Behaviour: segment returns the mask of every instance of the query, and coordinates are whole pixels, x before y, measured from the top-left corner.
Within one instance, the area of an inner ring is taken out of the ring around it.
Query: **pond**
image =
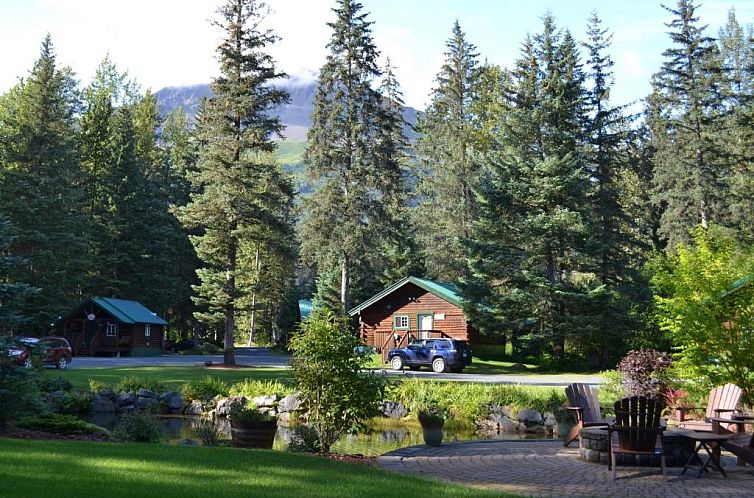
[[[376,427],[368,428],[357,433],[344,435],[331,449],[335,453],[354,455],[377,456],[399,448],[423,444],[422,428],[417,425],[407,425],[397,421],[388,428],[383,421]],[[169,444],[186,444],[186,440],[199,441],[191,428],[192,417],[180,416],[158,416],[157,419],[160,423],[164,441]],[[482,434],[469,429],[445,428],[444,433],[444,441],[486,440],[491,439],[542,439],[548,437],[543,434],[534,434],[502,433]],[[92,414],[88,420],[111,431],[117,422],[117,414]],[[275,449],[284,450],[290,440],[291,428],[279,426],[274,445]],[[230,441],[230,431],[228,422],[222,419],[223,436]]]

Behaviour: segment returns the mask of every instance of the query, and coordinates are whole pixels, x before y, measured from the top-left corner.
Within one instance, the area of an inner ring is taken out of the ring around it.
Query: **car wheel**
[[[399,356],[394,356],[391,360],[391,366],[393,370],[402,370],[404,364],[402,358]]]
[[[444,359],[442,358],[437,358],[433,360],[432,365],[432,370],[436,373],[441,373],[445,372],[446,368],[446,364]]]
[[[56,363],[56,368],[61,369],[65,369],[68,365],[68,361],[66,357],[62,356],[61,356]]]
[[[29,357],[27,357],[24,362],[23,365],[24,368],[29,369],[33,367],[32,359]]]

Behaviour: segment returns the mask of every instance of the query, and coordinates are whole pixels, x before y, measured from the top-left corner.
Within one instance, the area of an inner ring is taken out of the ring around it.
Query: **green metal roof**
[[[300,317],[302,321],[310,315],[312,311],[312,299],[301,299],[298,301]]]
[[[90,300],[96,304],[122,323],[130,324],[139,323],[162,325],[168,324],[165,320],[159,317],[143,305],[137,301],[109,298],[94,297]]]
[[[747,275],[742,277],[737,280],[732,284],[730,289],[725,292],[720,296],[723,298],[735,293],[741,289],[745,287],[754,281],[754,275]]]
[[[417,277],[409,276],[388,287],[376,295],[357,306],[349,310],[349,315],[353,316],[405,285],[411,283],[458,307],[462,307],[463,301],[459,294],[455,285],[448,283],[439,282]]]

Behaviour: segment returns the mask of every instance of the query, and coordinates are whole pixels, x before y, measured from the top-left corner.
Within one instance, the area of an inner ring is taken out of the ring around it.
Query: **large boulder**
[[[112,413],[116,412],[116,407],[112,400],[99,394],[92,395],[92,412],[97,413]]]
[[[205,412],[205,407],[201,401],[197,400],[193,400],[190,404],[187,405],[184,411],[184,414],[189,415],[200,415]]]
[[[544,421],[542,414],[536,410],[530,409],[523,409],[518,411],[518,420],[528,428],[533,426],[542,425]]]
[[[136,395],[139,397],[157,399],[158,397],[157,393],[153,391],[148,389],[141,388],[137,390]]]
[[[303,401],[299,393],[293,393],[281,399],[278,403],[278,411],[282,413],[289,412],[294,412],[302,409]]]
[[[179,410],[183,409],[184,405],[184,399],[182,393],[173,393],[173,396],[166,398],[163,400],[166,404],[167,408],[173,411]]]
[[[103,389],[96,393],[100,396],[100,397],[108,399],[114,402],[116,402],[118,397],[116,393],[111,389],[107,388],[109,389]]]
[[[130,392],[128,393],[120,393],[117,398],[117,405],[120,406],[134,405],[136,403],[137,397],[136,393]]]
[[[405,407],[404,403],[387,400],[385,400],[380,403],[380,410],[383,415],[387,417],[395,419],[399,419],[405,417],[409,414],[409,410]]]
[[[247,404],[248,400],[245,396],[233,396],[226,398],[222,398],[217,401],[215,411],[216,415],[221,416],[228,416],[230,413],[233,407],[237,405],[244,406]]]
[[[166,402],[180,393],[175,391],[167,391],[159,395],[159,400],[162,401],[166,401]]]
[[[153,406],[159,403],[159,400],[155,397],[156,398],[148,397],[138,397],[135,405],[136,409],[143,410],[149,409]]]
[[[277,406],[278,396],[273,394],[274,395],[268,395],[258,396],[251,399],[251,403],[255,405],[258,408],[269,408]]]

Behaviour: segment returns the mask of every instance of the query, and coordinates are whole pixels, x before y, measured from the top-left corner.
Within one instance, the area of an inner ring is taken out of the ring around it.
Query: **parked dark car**
[[[471,364],[471,350],[465,341],[444,339],[424,339],[412,342],[405,348],[398,348],[389,350],[387,358],[393,370],[401,370],[405,366],[417,371],[421,366],[429,366],[434,372],[439,373],[449,370],[453,372],[460,372],[467,366]]]
[[[72,360],[72,349],[66,339],[61,337],[29,338],[22,338],[18,340],[19,346],[25,348],[27,352],[19,354],[19,359],[23,357],[23,361],[16,361],[20,365],[31,367],[31,354],[37,353],[41,358],[44,364],[54,365],[57,369],[64,369],[69,365]]]
[[[31,368],[32,364],[31,351],[26,345],[14,339],[4,338],[0,338],[0,354],[11,358],[16,365]]]

